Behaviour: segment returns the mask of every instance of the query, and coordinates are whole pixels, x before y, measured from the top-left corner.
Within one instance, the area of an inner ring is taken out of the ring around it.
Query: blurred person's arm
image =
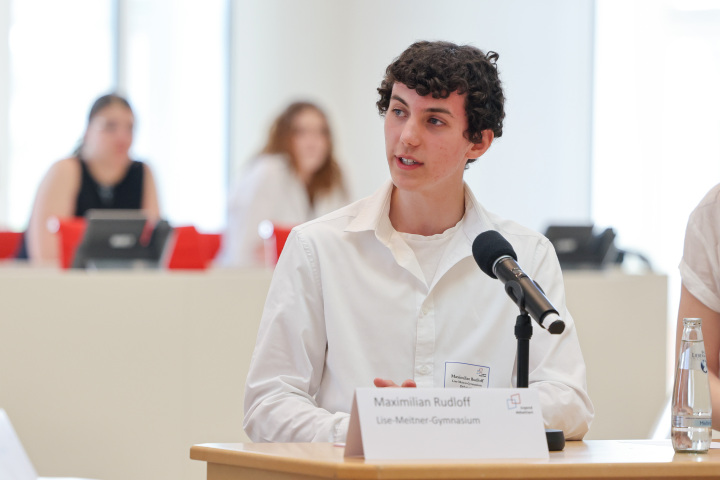
[[[150,219],[160,219],[160,210],[157,189],[154,177],[151,170],[147,164],[144,164],[143,190],[142,203],[141,207]]]
[[[719,374],[720,366],[720,314],[708,307],[699,300],[682,285],[677,325],[676,348],[676,362],[683,329],[683,318],[702,318],[702,330],[708,369],[712,403],[712,422],[714,430],[720,429],[720,378]]]
[[[233,188],[228,201],[227,227],[224,236],[220,263],[227,267],[260,267],[265,266],[263,239],[258,234],[259,223],[266,220],[286,226],[293,226],[306,221],[301,205],[307,203],[306,194],[283,159],[278,156],[262,156],[255,161]]]
[[[43,179],[37,191],[26,236],[29,260],[40,263],[58,260],[59,252],[58,242],[53,232],[49,231],[47,223],[51,217],[66,218],[74,216],[78,191],[80,187],[81,172],[79,162],[74,158],[68,158],[54,163],[50,168]]]

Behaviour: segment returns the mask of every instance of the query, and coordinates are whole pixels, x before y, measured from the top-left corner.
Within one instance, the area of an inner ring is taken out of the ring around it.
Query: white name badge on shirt
[[[545,459],[549,457],[538,393],[529,389],[470,389],[466,390],[435,388],[357,388],[354,396],[345,450],[345,457],[363,456],[368,460],[411,459],[477,459],[522,458]]]
[[[445,362],[445,373],[444,388],[488,388],[489,384],[490,367],[459,362]]]

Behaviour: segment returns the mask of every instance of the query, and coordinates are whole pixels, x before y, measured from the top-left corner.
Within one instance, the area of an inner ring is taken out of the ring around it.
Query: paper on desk
[[[711,446],[710,448],[716,449],[720,449],[720,442],[711,442]]]
[[[37,475],[5,411],[0,408],[0,478],[6,479],[10,478],[20,480],[35,480]]]

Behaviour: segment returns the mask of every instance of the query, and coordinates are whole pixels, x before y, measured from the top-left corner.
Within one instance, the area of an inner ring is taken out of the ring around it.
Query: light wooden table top
[[[563,452],[550,452],[550,460],[484,460],[462,461],[453,460],[403,461],[369,461],[359,458],[347,459],[343,457],[344,449],[329,443],[258,444],[207,444],[192,446],[191,459],[208,462],[208,480],[225,480],[251,478],[274,479],[318,479],[333,478],[356,479],[468,479],[472,478],[495,479],[512,479],[589,478],[600,479],[639,478],[720,478],[720,449],[712,449],[706,454],[675,454],[669,441],[593,440],[582,442],[568,442]]]

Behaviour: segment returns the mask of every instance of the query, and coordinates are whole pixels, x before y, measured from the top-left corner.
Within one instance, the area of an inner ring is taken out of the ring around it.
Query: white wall
[[[131,156],[147,162],[153,170],[158,187],[162,212],[174,225],[193,224],[209,231],[220,231],[224,225],[227,152],[228,24],[228,0],[197,2],[190,0],[65,0],[0,0],[0,112],[10,123],[0,123],[0,225],[19,230],[26,228],[37,187],[50,165],[73,151],[84,131],[88,110],[97,96],[115,90],[127,96],[134,108],[136,121],[135,138]]]
[[[593,216],[599,224],[616,227],[618,244],[625,249],[639,251],[650,258],[656,271],[669,274],[668,348],[673,349],[681,283],[678,268],[682,254],[686,224],[690,213],[711,187],[720,182],[720,119],[717,114],[720,107],[720,94],[717,88],[720,80],[720,2],[634,0],[603,0],[597,4],[596,72],[594,121],[593,186]],[[668,358],[668,378],[674,374],[673,358]]]
[[[8,192],[8,178],[9,166],[7,160],[9,152],[9,81],[10,75],[9,68],[9,45],[10,7],[9,0],[1,0],[0,3],[0,228],[5,228],[8,216],[8,205],[9,197],[1,192]]]
[[[7,68],[9,82],[0,96],[8,96],[8,102],[0,107],[0,111],[8,117],[9,139],[1,146],[7,150],[0,160],[4,166],[6,189],[0,191],[0,196],[5,197],[9,210],[6,218],[0,220],[15,229],[24,229],[27,224],[38,185],[52,163],[71,154],[82,138],[90,105],[100,95],[113,89],[114,57],[113,9],[111,0],[67,0],[61,3],[50,0],[16,0],[5,4],[7,15],[2,21],[9,22],[9,30],[3,41],[7,47],[1,55],[7,59],[0,68]]]
[[[185,26],[181,41],[157,39],[167,28],[166,21],[148,26],[146,39],[157,41],[148,48],[128,41],[134,14],[142,21],[145,9],[162,8],[130,0],[121,1],[119,86],[133,97],[138,116],[137,154],[155,166],[165,210],[175,220],[208,225],[212,230],[221,228],[225,212],[225,183],[234,180],[243,164],[261,147],[272,119],[289,101],[304,97],[321,103],[328,111],[334,128],[338,150],[355,197],[368,195],[387,178],[382,123],[375,108],[376,90],[388,63],[415,39],[446,39],[500,52],[499,66],[508,99],[505,132],[484,158],[472,166],[466,177],[481,201],[490,209],[541,231],[551,221],[576,222],[590,219],[590,149],[593,37],[593,0],[450,0],[443,2],[396,0],[230,0],[231,74],[228,103],[230,179],[225,180],[222,165],[225,132],[202,136],[199,147],[187,148],[193,129],[227,113],[217,107],[226,74],[220,69],[209,71],[206,64],[220,54],[218,47],[206,55],[190,47],[222,37],[221,31],[209,36]],[[50,163],[67,152],[54,147],[51,154],[23,155],[30,160],[41,159],[36,176],[14,187],[8,174],[7,152],[0,151],[0,222],[21,229],[27,219],[36,184]],[[185,87],[192,89],[195,76],[203,78],[208,97],[187,104]],[[201,198],[169,196],[170,190],[191,191],[196,183],[218,185]],[[72,102],[83,112],[67,141],[69,150],[80,133],[89,102]],[[2,86],[5,47],[0,51],[0,112],[7,112],[7,86]],[[157,4],[171,9],[176,17],[193,11],[189,6],[164,1]],[[135,79],[145,75],[155,87],[139,88]],[[165,132],[170,128],[183,133],[169,139]],[[9,0],[0,0],[1,9],[8,10]],[[0,141],[6,130],[0,119]],[[178,32],[170,31],[168,36],[177,39]],[[191,167],[180,167],[180,158]],[[49,84],[57,91],[57,80]],[[12,199],[13,211],[6,209]]]
[[[453,0],[440,3],[423,0],[348,0],[340,2],[331,0],[251,0],[233,2],[232,59],[231,174],[241,174],[241,166],[262,147],[270,122],[287,103],[300,97],[318,101],[329,112],[340,157],[356,197],[368,195],[388,177],[384,156],[382,121],[376,110],[377,88],[387,65],[413,41],[421,39],[440,39],[473,45],[500,53],[499,68],[507,99],[507,113],[503,137],[465,175],[478,198],[490,209],[541,231],[551,221],[577,222],[590,221],[590,176],[593,31],[593,2],[569,0],[531,1]]]
[[[208,0],[201,2],[190,0],[121,0],[119,73],[119,90],[129,96],[136,114],[136,126],[132,154],[147,162],[153,170],[159,193],[161,212],[175,226],[194,225],[200,229],[215,232],[224,229],[226,194],[228,79],[227,65],[228,43],[225,21],[228,8],[225,0]]]

